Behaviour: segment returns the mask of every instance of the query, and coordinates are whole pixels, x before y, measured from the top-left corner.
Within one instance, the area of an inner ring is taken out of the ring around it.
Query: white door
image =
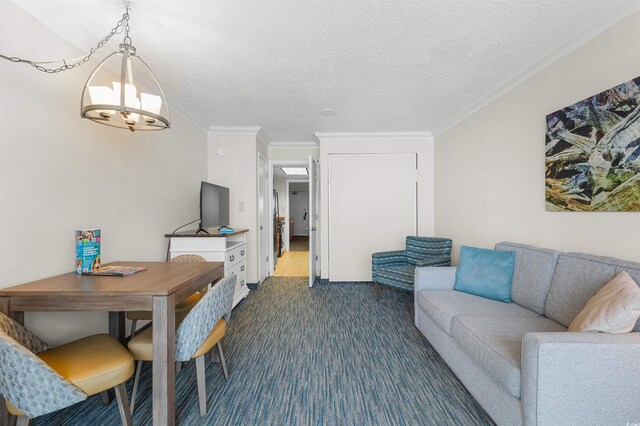
[[[309,196],[308,219],[309,252],[309,287],[313,287],[317,273],[316,262],[317,252],[317,234],[318,212],[317,199],[319,178],[318,173],[318,162],[317,164],[310,155],[309,160],[309,167],[308,171],[309,175]]]
[[[404,249],[406,235],[417,235],[417,158],[415,152],[406,154],[329,154],[328,176],[329,190],[329,276],[331,281],[371,281],[371,256],[373,252]]]
[[[269,269],[268,257],[269,249],[268,205],[267,193],[268,189],[268,175],[266,159],[259,155],[258,158],[258,197],[259,247],[259,283],[268,277]]]

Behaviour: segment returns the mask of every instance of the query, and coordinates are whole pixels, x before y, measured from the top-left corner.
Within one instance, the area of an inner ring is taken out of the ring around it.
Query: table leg
[[[124,345],[126,337],[125,328],[125,312],[109,312],[109,334],[118,339]]]
[[[9,424],[10,419],[10,415],[6,407],[4,397],[0,394],[0,424]],[[9,297],[0,297],[0,312],[8,316],[9,316]]]
[[[171,426],[175,424],[175,295],[171,294],[167,296],[153,296],[153,361],[152,365],[153,371],[153,426]]]

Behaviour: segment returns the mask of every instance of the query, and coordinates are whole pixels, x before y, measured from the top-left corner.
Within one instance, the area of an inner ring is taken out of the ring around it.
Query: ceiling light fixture
[[[336,114],[336,110],[328,108],[321,110],[321,114],[327,116],[332,116]]]
[[[281,167],[282,171],[287,175],[303,175],[307,176],[308,175],[308,171],[306,167]]]
[[[119,49],[108,56],[98,65],[90,75],[83,89],[81,101],[81,117],[98,123],[121,128],[127,128],[132,131],[139,130],[162,130],[170,127],[168,106],[162,89],[153,73],[142,59],[138,56],[129,36],[129,6],[123,17],[125,34],[123,43],[119,45]],[[114,70],[119,70],[119,75],[114,76]],[[118,81],[114,81],[114,77],[119,77]]]
[[[165,96],[154,74],[140,57],[136,55],[136,50],[131,43],[129,20],[130,2],[125,2],[126,11],[113,29],[86,54],[78,58],[44,62],[28,60],[0,54],[0,58],[16,63],[24,63],[32,66],[40,71],[52,74],[77,68],[87,62],[97,50],[104,46],[116,34],[124,32],[124,40],[119,46],[119,50],[108,56],[91,73],[83,89],[81,100],[81,117],[103,124],[131,130],[161,130],[170,128],[169,111]],[[48,68],[47,65],[54,63],[63,64],[55,68]]]

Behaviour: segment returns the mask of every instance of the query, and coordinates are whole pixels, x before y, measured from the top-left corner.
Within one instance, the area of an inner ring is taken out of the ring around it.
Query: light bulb
[[[116,103],[114,98],[114,94],[113,90],[106,86],[89,86],[89,92],[92,104],[97,105],[113,105]],[[106,115],[114,115],[116,111],[110,110],[96,110],[97,113],[104,117]]]

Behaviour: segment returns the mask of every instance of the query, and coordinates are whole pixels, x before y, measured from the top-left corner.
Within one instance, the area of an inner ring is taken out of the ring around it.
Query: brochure
[[[137,273],[148,269],[145,267],[137,267],[121,266],[114,265],[110,266],[105,266],[91,272],[85,273],[89,275],[104,276],[125,276]]]
[[[101,233],[101,229],[84,229],[75,231],[76,251],[76,273],[81,274],[91,272],[100,268],[100,255]]]

